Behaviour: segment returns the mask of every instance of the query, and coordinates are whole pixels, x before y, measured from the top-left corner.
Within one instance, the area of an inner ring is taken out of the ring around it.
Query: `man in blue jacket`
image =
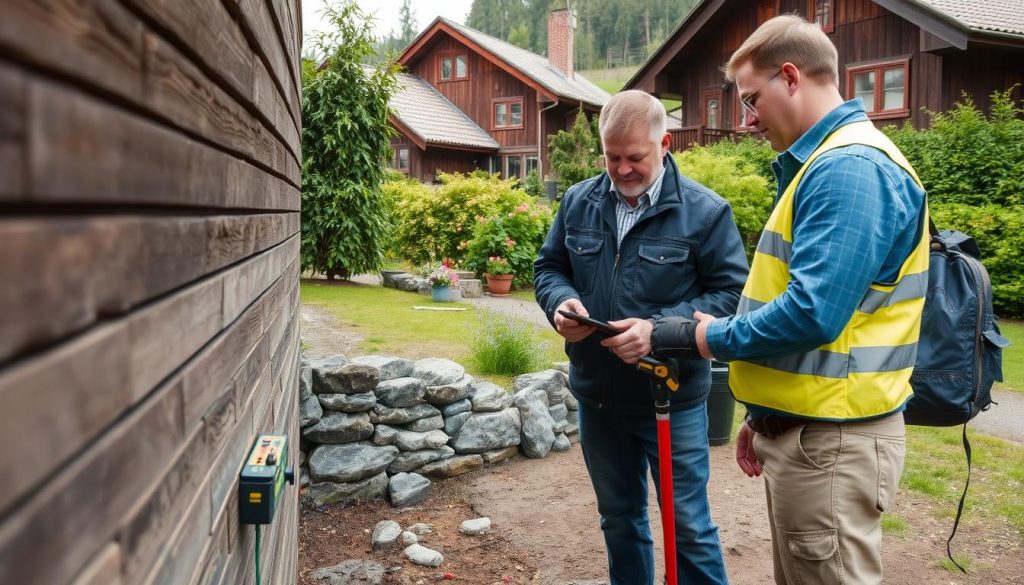
[[[695,310],[715,314],[733,314],[749,269],[729,204],[710,190],[681,175],[668,151],[670,143],[662,103],[642,91],[625,91],[612,98],[602,111],[599,126],[608,171],[569,188],[535,264],[536,298],[558,332],[567,340],[570,388],[580,404],[579,417],[581,446],[597,499],[608,554],[611,585],[654,583],[653,543],[647,515],[647,471],[649,466],[657,485],[658,462],[656,428],[649,379],[633,365],[650,351],[651,319],[663,316],[692,316]],[[681,583],[727,583],[716,525],[711,521],[706,489],[709,473],[706,403],[711,381],[709,363],[697,359],[680,362],[681,386],[673,395],[671,417],[678,570]],[[607,338],[557,313],[560,308],[610,322],[621,333]]]

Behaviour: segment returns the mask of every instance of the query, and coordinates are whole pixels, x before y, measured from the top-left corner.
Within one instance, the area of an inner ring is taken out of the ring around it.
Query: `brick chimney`
[[[547,50],[549,62],[569,78],[573,78],[573,39],[575,24],[575,18],[571,10],[567,8],[554,9],[549,12],[548,27],[548,39]]]

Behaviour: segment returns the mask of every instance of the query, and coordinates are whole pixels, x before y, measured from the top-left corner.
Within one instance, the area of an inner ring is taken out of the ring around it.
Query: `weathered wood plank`
[[[142,117],[57,84],[36,79],[29,87],[30,109],[28,167],[31,199],[40,202],[72,202],[146,204],[298,210],[299,195],[294,186],[226,153],[196,142],[181,134]]]
[[[106,545],[85,570],[81,572],[72,585],[119,585],[123,582],[121,578],[121,556],[120,547],[114,543]]]
[[[0,286],[0,303],[9,315],[0,334],[0,360],[82,329],[102,316],[113,316],[203,276],[279,244],[297,232],[298,214],[261,214],[242,216],[178,217],[98,216],[68,219],[35,218],[0,220],[0,239],[6,243],[0,250],[0,274],[17,275],[17,286]]]
[[[301,55],[299,36],[300,32],[295,19],[297,5],[290,0],[269,0],[277,31],[284,44],[286,55]],[[300,64],[292,61],[292,73],[296,86],[301,88],[301,78]]]
[[[193,495],[189,506],[177,528],[177,532],[170,538],[170,544],[162,558],[158,561],[149,577],[143,582],[147,585],[185,585],[190,583],[197,569],[197,562],[205,546],[209,540],[209,535],[213,527],[210,500],[207,494],[208,485],[204,483]]]
[[[300,160],[301,142],[301,137],[295,117],[278,90],[269,73],[261,61],[254,55],[254,99],[258,108],[265,113],[274,129],[284,138],[284,142],[288,147],[290,152],[296,160]]]
[[[252,73],[251,49],[238,27],[221,2],[204,0],[123,0],[139,9],[169,31],[193,51],[204,64],[209,67],[248,102],[252,103]]]
[[[245,262],[224,279],[224,308],[222,313],[223,325],[225,326],[232,321],[268,287],[280,276],[298,255],[299,247],[299,236],[292,236],[289,240],[269,251]]]
[[[25,194],[25,152],[26,122],[28,118],[27,85],[25,77],[19,70],[0,63],[0,201],[22,199]],[[5,27],[0,23],[0,29]]]
[[[238,13],[235,17],[240,21],[240,26],[249,31],[257,49],[254,54],[261,56],[275,80],[277,86],[291,109],[298,107],[297,93],[290,63],[283,46],[278,40],[271,12],[265,0],[235,0],[227,4],[230,7],[237,7]]]
[[[85,444],[131,404],[130,376],[128,363],[123,358],[129,351],[128,336],[123,334],[123,326],[107,325],[69,342],[32,361],[15,365],[0,373],[0,401],[8,415],[0,427],[0,441],[18,449],[0,449],[0,464],[9,469],[18,469],[17,473],[0,474],[0,511],[9,511],[11,505]]]
[[[181,380],[174,379],[163,386],[130,414],[123,422],[112,428],[80,455],[63,467],[8,516],[0,527],[0,583],[66,583],[112,538],[125,510],[132,508],[184,439]],[[21,436],[16,444],[23,445],[28,441]],[[76,401],[75,408],[84,406],[83,401]]]
[[[30,64],[56,70],[73,77],[86,79],[90,84],[134,101],[139,98],[141,87],[142,55],[141,49],[143,25],[116,0],[99,0],[91,2],[78,2],[63,0],[5,0],[0,25],[0,47],[5,47]]]

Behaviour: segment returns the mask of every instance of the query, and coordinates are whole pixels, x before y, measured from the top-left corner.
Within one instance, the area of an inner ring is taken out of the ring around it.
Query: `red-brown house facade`
[[[524,178],[534,167],[544,176],[548,174],[547,136],[570,127],[580,109],[595,115],[611,96],[573,71],[571,58],[573,19],[569,10],[553,10],[549,16],[549,46],[550,60],[480,32],[439,17],[414,39],[397,60],[408,72],[399,76],[400,92],[391,100],[391,125],[398,131],[391,144],[395,152],[394,167],[423,182],[432,182],[438,172],[467,172],[478,169]]]
[[[819,23],[836,45],[839,53],[840,90],[846,98],[861,97],[876,124],[910,121],[917,128],[927,127],[931,119],[923,110],[946,111],[966,92],[982,110],[988,111],[990,93],[1024,83],[1024,11],[1019,0],[703,0],[694,9],[627,83],[624,89],[643,89],[658,97],[681,100],[683,129],[673,132],[673,147],[678,150],[693,142],[705,143],[743,129],[736,87],[725,81],[721,69],[735,50],[764,21],[778,14],[795,13]],[[1019,102],[1024,92],[1018,85],[1012,95]]]

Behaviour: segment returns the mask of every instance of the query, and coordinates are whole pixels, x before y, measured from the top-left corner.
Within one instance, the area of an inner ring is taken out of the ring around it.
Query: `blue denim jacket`
[[[562,204],[536,261],[534,285],[538,302],[553,324],[554,310],[567,299],[578,297],[594,319],[609,321],[633,317],[648,318],[655,314],[691,316],[695,309],[717,316],[733,315],[749,269],[741,240],[728,203],[712,191],[681,175],[671,156],[666,156],[662,189],[656,205],[646,211],[617,247],[615,201],[607,173],[574,185],[565,194]],[[647,377],[600,345],[600,334],[594,334],[577,343],[566,343],[566,352],[570,359],[569,385],[575,397],[597,408],[623,414],[646,414],[654,411]],[[710,384],[710,366],[704,359],[680,363],[681,388],[673,394],[673,409],[688,408],[706,399]]]

